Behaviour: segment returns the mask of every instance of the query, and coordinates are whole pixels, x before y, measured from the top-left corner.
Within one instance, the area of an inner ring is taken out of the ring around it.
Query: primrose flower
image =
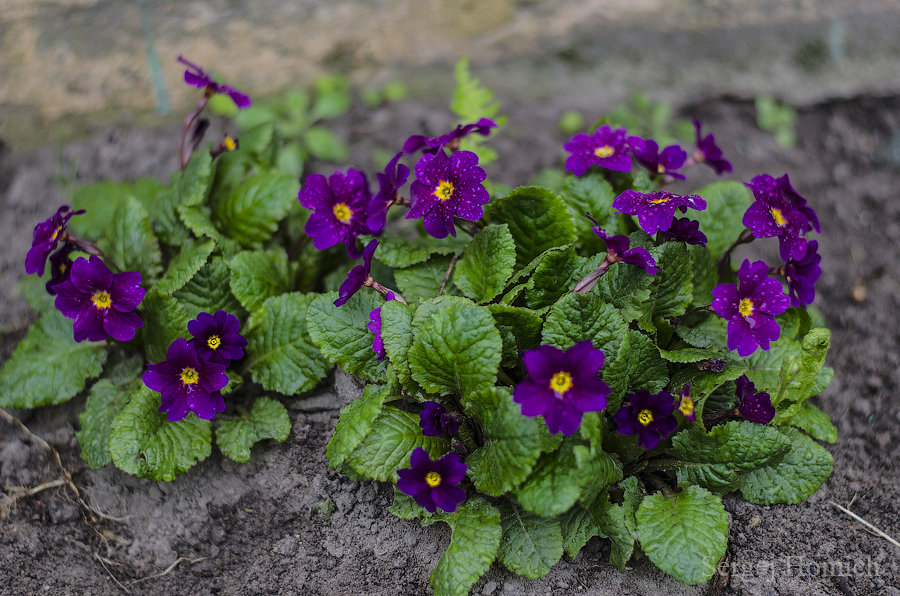
[[[774,418],[775,413],[775,409],[771,402],[770,395],[765,392],[755,392],[755,385],[744,375],[735,380],[736,386],[736,392],[739,402],[738,409],[740,416],[749,421],[761,424],[766,424]]]
[[[637,444],[649,450],[654,449],[658,445],[660,440],[668,439],[677,429],[677,422],[673,414],[675,409],[675,402],[672,395],[664,390],[656,395],[643,390],[628,395],[628,402],[619,409],[613,417],[618,433],[625,435],[637,435]]]
[[[629,172],[632,166],[632,160],[628,153],[632,148],[643,146],[643,140],[638,137],[626,137],[627,131],[623,129],[613,129],[608,125],[602,125],[592,134],[578,133],[568,142],[564,144],[564,149],[572,154],[565,161],[565,168],[576,176],[582,176],[594,165],[610,170],[622,172]]]
[[[687,158],[687,154],[679,145],[669,145],[659,153],[659,147],[655,140],[645,140],[641,145],[634,148],[633,154],[638,163],[655,175],[669,176],[683,181],[686,177],[676,171],[683,166]]]
[[[444,146],[453,151],[458,150],[459,140],[472,133],[476,133],[483,136],[488,136],[493,128],[498,125],[488,118],[480,118],[477,123],[462,125],[457,125],[453,131],[441,136],[428,138],[423,135],[413,135],[407,138],[403,145],[403,152],[410,155],[424,146],[424,153],[436,153],[440,147]]]
[[[696,148],[692,157],[693,161],[707,164],[710,167],[719,175],[732,171],[732,166],[730,162],[724,158],[721,150],[716,144],[714,135],[711,133],[701,138],[701,123],[696,119],[691,119],[695,129],[696,144]]]
[[[379,190],[370,201],[367,210],[368,214],[366,225],[373,233],[382,230],[385,226],[388,209],[395,203],[397,193],[407,181],[410,170],[406,165],[398,163],[404,152],[399,152],[387,163],[384,172],[375,173],[379,184]]]
[[[339,298],[334,301],[335,306],[340,307],[345,303],[360,289],[366,285],[371,285],[370,278],[370,272],[373,255],[378,245],[378,240],[373,240],[368,243],[363,252],[363,264],[355,266],[348,272],[347,279],[343,282],[339,288]]]
[[[690,245],[699,245],[705,247],[707,242],[707,238],[705,234],[699,230],[699,221],[688,219],[690,218],[677,218],[672,221],[671,227],[663,233],[666,237],[672,240],[683,242]]]
[[[70,279],[71,273],[71,269],[73,262],[69,255],[77,250],[75,246],[69,243],[66,243],[50,255],[50,268],[51,278],[45,283],[45,288],[48,293],[52,295],[56,294],[54,286]]]
[[[34,229],[33,234],[32,245],[26,256],[25,265],[26,274],[36,274],[43,277],[48,256],[67,235],[66,230],[68,222],[73,216],[85,213],[85,209],[71,212],[69,205],[62,205],[56,213],[48,219],[37,224]]]
[[[773,316],[783,313],[791,303],[789,297],[783,294],[782,286],[777,280],[768,277],[769,267],[762,260],[752,263],[746,258],[738,270],[739,287],[734,284],[726,283],[717,285],[712,292],[713,298],[711,307],[718,315],[728,320],[727,331],[727,349],[736,350],[741,357],[750,356],[758,347],[768,351],[770,342],[779,339],[781,330]]]
[[[166,413],[169,421],[175,422],[184,419],[191,410],[200,418],[208,420],[213,418],[217,412],[223,412],[226,406],[220,391],[229,383],[225,365],[212,362],[198,356],[195,344],[180,338],[172,342],[167,351],[166,360],[162,362],[148,365],[148,370],[142,374],[143,383],[150,389],[161,393],[161,404],[158,411]]]
[[[422,429],[424,436],[439,436],[445,434],[451,436],[456,434],[459,429],[459,423],[455,416],[447,412],[444,406],[432,401],[426,401],[423,409],[420,413],[420,420],[419,424]]]
[[[367,210],[371,197],[365,174],[352,168],[345,174],[337,170],[327,179],[318,173],[307,176],[304,187],[298,192],[298,200],[303,207],[313,210],[305,226],[305,233],[312,238],[316,249],[323,250],[343,241],[350,259],[357,259],[361,256],[355,239],[360,235],[373,233],[367,226]]]
[[[374,334],[373,345],[373,349],[376,354],[376,359],[380,361],[386,356],[382,334],[381,307],[379,306],[371,311],[369,317],[370,321],[367,325],[368,330]],[[386,295],[386,301],[390,301],[395,300],[394,292],[388,291]]]
[[[136,329],[143,327],[144,323],[135,311],[145,295],[145,291],[140,285],[142,276],[134,270],[113,274],[99,257],[91,255],[90,260],[80,257],[72,264],[69,279],[52,287],[56,294],[55,306],[66,318],[73,318],[74,339],[77,343],[84,340],[101,341],[110,336],[119,341],[129,341],[134,337]]]
[[[821,275],[821,269],[819,265],[822,256],[817,253],[818,243],[815,239],[807,242],[805,255],[800,259],[788,261],[784,268],[791,304],[796,307],[805,307],[812,303],[815,297],[815,290],[814,285]]]
[[[193,337],[191,341],[196,349],[199,358],[226,365],[228,360],[238,360],[243,358],[243,349],[247,344],[247,340],[238,333],[240,324],[237,317],[222,310],[218,310],[214,315],[204,312],[199,313],[197,318],[187,323],[188,330]]]
[[[410,190],[412,203],[406,219],[424,218],[424,226],[427,233],[436,239],[444,238],[449,234],[455,237],[456,233],[453,217],[458,217],[475,222],[483,216],[482,206],[490,200],[490,195],[482,183],[486,178],[486,173],[478,164],[478,156],[470,151],[458,151],[448,156],[441,147],[435,154],[424,154],[415,165],[416,180],[412,182]]]
[[[650,235],[654,235],[658,231],[666,232],[672,224],[676,209],[684,213],[690,208],[700,211],[705,210],[707,205],[704,199],[696,195],[679,195],[663,190],[647,193],[642,193],[632,190],[626,190],[615,198],[612,205],[620,213],[632,215],[637,215],[639,224],[643,231]]]
[[[187,60],[181,56],[178,56],[177,61],[187,67],[184,73],[184,80],[187,84],[200,89],[205,89],[208,94],[220,93],[228,95],[239,109],[243,109],[247,108],[252,104],[249,96],[229,86],[220,84],[217,82],[199,66]]]
[[[678,409],[686,419],[692,422],[696,421],[695,403],[690,396],[690,384],[686,384],[682,392],[679,397],[678,404]]]
[[[457,486],[465,476],[467,469],[466,464],[462,462],[458,453],[450,452],[436,460],[432,460],[424,448],[418,447],[411,453],[410,468],[401,469],[397,471],[398,476],[397,487],[402,492],[412,497],[420,506],[433,513],[439,508],[451,514],[466,497],[465,491]]]
[[[630,248],[630,239],[624,235],[615,235],[611,236],[605,232],[593,218],[587,215],[590,220],[596,224],[591,229],[595,234],[603,240],[606,246],[607,252],[606,260],[610,262],[621,262],[634,265],[642,268],[651,275],[655,275],[657,270],[655,261],[647,250],[640,247]]]
[[[514,388],[513,400],[521,405],[522,416],[543,416],[550,432],[570,435],[578,430],[584,413],[604,410],[607,404],[606,396],[610,393],[610,387],[596,376],[604,363],[604,352],[600,349],[594,349],[591,339],[576,343],[566,351],[550,345],[542,345],[534,350],[525,351],[522,356],[524,366],[529,376]]]
[[[787,173],[780,178],[776,179],[768,175],[755,176],[750,183],[745,184],[754,194],[755,202],[748,208],[743,217],[742,222],[756,238],[778,237],[781,258],[786,261],[802,259],[806,251],[806,241],[803,237],[813,226],[819,232],[819,225],[814,211],[806,205],[806,201],[791,188]]]

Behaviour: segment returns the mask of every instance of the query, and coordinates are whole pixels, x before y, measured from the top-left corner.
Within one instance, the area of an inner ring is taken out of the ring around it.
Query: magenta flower
[[[618,209],[618,213],[637,215],[639,224],[643,231],[650,235],[654,235],[658,231],[667,231],[672,223],[676,209],[684,213],[690,208],[700,211],[705,210],[707,205],[704,199],[696,195],[679,195],[663,190],[647,193],[642,193],[632,190],[626,190],[615,198],[612,204],[613,208]]]
[[[635,159],[653,175],[669,176],[683,181],[686,177],[676,171],[684,165],[688,155],[679,145],[669,145],[660,153],[658,145],[654,140],[644,140],[642,144],[634,148],[633,153]]]
[[[176,60],[187,67],[184,73],[184,80],[187,84],[200,89],[205,89],[208,94],[218,93],[228,95],[239,109],[245,109],[251,105],[251,100],[247,95],[229,86],[221,84],[217,82],[199,66],[187,60],[180,55]]]
[[[607,404],[606,396],[610,393],[610,387],[596,376],[604,363],[603,350],[594,348],[591,339],[576,343],[566,351],[550,345],[541,345],[536,349],[523,352],[522,357],[528,377],[515,386],[513,400],[520,404],[523,417],[543,416],[550,432],[570,435],[577,431],[585,412],[601,411]]]
[[[628,153],[632,148],[643,146],[643,140],[638,137],[626,137],[627,131],[623,129],[613,129],[608,125],[602,125],[592,134],[578,133],[568,142],[564,144],[564,149],[572,154],[565,161],[565,168],[576,176],[582,176],[594,165],[610,170],[622,172],[629,172],[632,166],[632,160]]]
[[[403,153],[410,154],[425,146],[424,153],[436,153],[440,147],[444,146],[453,151],[458,149],[459,141],[469,134],[476,133],[483,136],[488,136],[492,129],[498,125],[488,118],[482,118],[476,123],[456,126],[454,130],[444,135],[430,138],[423,135],[413,135],[407,138],[403,145]]]
[[[759,175],[746,185],[753,193],[756,200],[745,212],[742,223],[749,228],[756,238],[778,237],[781,258],[786,261],[802,259],[806,251],[806,241],[803,237],[813,226],[819,232],[819,224],[814,211],[806,205],[806,200],[794,191],[790,184],[787,174],[778,179],[768,175]]]
[[[818,243],[815,239],[807,242],[805,255],[800,259],[788,261],[784,268],[790,298],[792,306],[804,308],[813,302],[815,295],[815,289],[814,285],[821,275],[821,269],[819,265],[822,256],[817,253]]]
[[[397,471],[398,476],[397,487],[402,492],[412,497],[420,506],[433,513],[439,508],[448,513],[454,512],[459,504],[466,498],[466,493],[458,485],[466,475],[467,467],[461,460],[458,453],[450,452],[436,460],[432,460],[424,448],[418,447],[411,453],[410,468],[401,469]]]
[[[686,384],[682,392],[679,397],[678,404],[678,408],[686,420],[693,422],[696,421],[695,403],[690,396],[690,384]]]
[[[373,344],[373,349],[376,354],[376,359],[380,361],[386,356],[383,339],[381,333],[382,328],[381,313],[381,307],[379,306],[371,311],[369,317],[370,321],[367,325],[368,330],[374,335]],[[385,297],[387,301],[395,300],[395,295],[393,291],[388,291]]]
[[[376,174],[380,189],[370,201],[367,210],[368,216],[366,220],[366,225],[373,233],[382,230],[385,226],[388,209],[395,203],[398,191],[403,187],[407,180],[410,170],[405,164],[397,163],[404,153],[400,152],[391,159],[386,166],[384,171]]]
[[[196,319],[187,323],[188,330],[194,338],[190,341],[195,347],[199,358],[213,362],[227,365],[228,360],[238,360],[243,358],[243,349],[247,344],[247,340],[238,333],[240,324],[237,317],[223,310],[219,310],[213,315],[203,312],[199,313]]]
[[[360,289],[366,285],[371,285],[370,278],[370,272],[373,255],[378,245],[378,240],[371,240],[364,249],[363,254],[363,264],[355,266],[348,272],[347,279],[343,282],[339,288],[339,298],[334,301],[335,306],[340,307],[345,303]]]
[[[435,238],[444,238],[449,234],[455,237],[456,233],[453,218],[458,217],[475,222],[483,216],[482,206],[488,202],[491,197],[482,183],[486,178],[486,173],[478,164],[478,156],[470,151],[458,151],[448,156],[441,147],[436,153],[423,155],[415,165],[416,180],[410,186],[412,204],[406,219],[424,218],[424,226],[427,233]]]
[[[649,450],[654,449],[658,445],[660,440],[668,439],[677,429],[677,421],[673,415],[676,403],[671,394],[665,391],[655,394],[643,390],[628,395],[628,402],[619,409],[613,417],[618,433],[625,435],[637,435],[637,444]]]
[[[766,424],[774,418],[775,413],[775,409],[771,403],[770,395],[765,392],[755,392],[755,385],[744,374],[735,381],[736,385],[736,392],[739,402],[738,409],[740,416],[749,421],[761,424]]]
[[[73,325],[75,341],[101,341],[110,336],[119,341],[129,341],[134,337],[136,329],[144,326],[143,320],[135,311],[145,295],[145,290],[140,286],[141,274],[131,271],[113,274],[99,257],[91,256],[90,261],[80,256],[71,267],[70,279],[52,287],[56,294],[55,306],[65,317],[75,319]]]
[[[420,413],[420,420],[419,424],[422,430],[424,436],[439,436],[445,434],[449,436],[455,435],[459,429],[459,423],[456,417],[452,413],[448,413],[444,406],[432,401],[426,401],[423,409]]]
[[[85,213],[85,209],[71,212],[69,205],[62,205],[56,213],[48,219],[37,224],[34,229],[33,234],[32,245],[26,256],[25,265],[26,274],[36,274],[40,277],[44,275],[47,259],[50,254],[67,235],[66,230],[68,222],[73,216]]]
[[[307,176],[305,186],[298,192],[298,200],[303,207],[313,210],[305,226],[305,233],[312,238],[315,249],[322,250],[343,242],[351,259],[358,259],[360,255],[356,240],[358,236],[373,233],[367,226],[367,209],[371,199],[368,183],[363,172],[350,168],[346,174],[336,170],[328,179],[318,173]]]
[[[690,218],[678,218],[673,220],[671,226],[663,233],[666,237],[672,240],[683,242],[690,245],[699,245],[705,247],[707,242],[707,238],[705,234],[699,230],[699,221],[688,219]]]
[[[762,260],[752,263],[746,258],[738,270],[739,287],[734,284],[726,283],[717,285],[712,292],[713,298],[711,307],[718,315],[728,320],[727,331],[727,349],[736,350],[741,357],[750,356],[758,347],[768,351],[770,342],[779,339],[781,329],[773,316],[783,313],[790,305],[790,298],[783,294],[782,286],[777,280],[768,277],[769,268]]]
[[[696,119],[691,119],[695,129],[696,144],[696,148],[692,157],[693,161],[707,164],[710,167],[719,175],[732,171],[732,166],[728,160],[724,159],[721,149],[716,144],[714,135],[711,133],[701,138],[701,123]]]
[[[220,391],[229,383],[225,365],[208,361],[198,356],[195,344],[180,338],[172,342],[167,351],[166,360],[162,362],[148,365],[148,369],[142,376],[143,383],[150,389],[161,393],[161,404],[158,411],[166,413],[169,421],[175,422],[183,419],[192,411],[200,418],[208,420],[212,419],[216,413],[224,411],[225,403]]]

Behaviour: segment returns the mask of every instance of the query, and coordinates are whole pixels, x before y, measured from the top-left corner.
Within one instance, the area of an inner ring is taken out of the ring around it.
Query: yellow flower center
[[[663,194],[661,198],[655,199],[650,200],[650,203],[655,204],[659,204],[668,202],[671,198],[671,196],[666,194]]]
[[[694,410],[694,403],[689,396],[683,396],[679,405],[679,409],[684,416],[688,416],[692,414]]]
[[[754,311],[754,303],[748,298],[744,298],[739,303],[739,313],[744,317],[752,315]]]
[[[434,488],[440,485],[442,479],[439,473],[432,471],[426,474],[425,480],[429,487]]]
[[[596,148],[594,152],[595,156],[599,158],[607,158],[615,153],[615,149],[608,145],[603,145],[603,146]]]
[[[214,350],[218,348],[221,344],[220,336],[216,335],[211,335],[207,341],[208,347]]]
[[[665,172],[665,168],[663,164],[658,164],[657,168],[657,172],[660,174],[664,173]]]
[[[334,205],[333,208],[333,213],[337,220],[342,223],[348,223],[351,219],[353,214],[353,210],[344,203],[342,202]]]
[[[654,418],[652,412],[648,409],[644,409],[639,412],[637,419],[639,423],[646,426],[653,422]]]
[[[52,240],[56,240],[61,230],[61,226],[57,226],[54,232],[52,233],[51,238]]]
[[[111,298],[109,293],[105,291],[98,291],[93,294],[91,298],[93,303],[97,309],[105,309],[111,307]]]
[[[572,388],[573,384],[570,373],[562,371],[554,374],[550,382],[550,388],[558,394],[563,394]]]
[[[433,195],[443,202],[451,198],[454,190],[453,184],[449,181],[441,180],[436,188],[433,193]]]
[[[180,375],[182,382],[186,385],[193,384],[197,384],[199,381],[199,376],[198,371],[190,367],[186,367],[181,371]]]
[[[787,220],[783,215],[781,210],[776,208],[771,208],[770,211],[776,223],[779,227],[783,227],[787,224]]]
[[[233,151],[238,148],[237,141],[230,136],[226,135],[223,144],[224,148],[229,152]]]
[[[67,267],[66,263],[60,263],[59,266],[59,272],[64,274],[67,269]],[[790,281],[790,278],[788,278],[788,281]]]

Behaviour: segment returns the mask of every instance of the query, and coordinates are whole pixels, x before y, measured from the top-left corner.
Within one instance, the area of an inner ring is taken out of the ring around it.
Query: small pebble
[[[858,285],[852,290],[851,297],[854,301],[860,303],[865,301],[867,296],[867,291],[865,287],[861,285]]]

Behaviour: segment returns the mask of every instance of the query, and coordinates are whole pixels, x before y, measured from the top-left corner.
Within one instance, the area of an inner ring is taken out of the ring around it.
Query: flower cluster
[[[681,196],[664,190],[648,193],[642,193],[628,189],[615,198],[612,205],[620,213],[636,215],[640,226],[645,233],[652,235],[659,231],[665,232],[671,227],[676,209],[684,213],[690,208],[697,210],[706,210],[706,201],[696,195]]]
[[[756,238],[778,237],[781,258],[785,261],[803,259],[806,253],[806,245],[805,234],[814,228],[817,232],[821,231],[815,211],[806,205],[806,200],[794,191],[787,174],[777,179],[767,175],[756,176],[747,186],[753,193],[755,201],[744,214],[743,223]]]
[[[62,243],[63,245],[57,255],[68,249],[70,253],[74,248],[68,241],[67,224],[73,216],[85,213],[85,210],[70,211],[70,206],[62,205],[52,217],[37,224],[34,229],[33,234],[32,245],[26,256],[25,265],[26,274],[36,274],[40,277],[44,275],[47,259],[56,248]]]
[[[424,405],[423,409],[420,413],[420,425],[424,436],[455,435],[459,429],[459,422],[457,417],[452,413],[448,413],[444,406],[432,401],[427,401]]]

